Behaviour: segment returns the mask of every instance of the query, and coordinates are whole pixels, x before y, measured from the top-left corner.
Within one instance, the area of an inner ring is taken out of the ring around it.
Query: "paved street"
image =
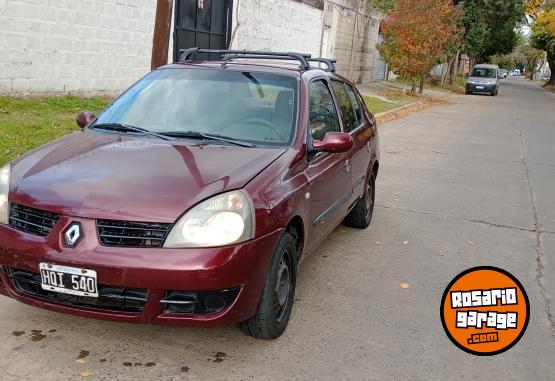
[[[362,232],[340,226],[302,266],[292,320],[284,336],[274,342],[256,341],[234,327],[212,330],[130,325],[89,320],[36,309],[0,297],[0,380],[30,379],[37,380],[79,379],[79,372],[90,370],[96,374],[91,379],[292,379],[439,380],[486,378],[490,380],[555,380],[555,138],[555,96],[522,79],[509,78],[502,81],[499,97],[452,95],[448,103],[382,126],[381,131],[382,157],[377,192],[377,207],[371,229]],[[440,298],[449,281],[462,270],[479,265],[495,265],[512,273],[523,283],[531,302],[531,320],[523,339],[509,351],[494,357],[476,357],[457,349],[444,334],[439,317]],[[408,283],[410,288],[402,289],[400,283]],[[74,361],[81,353],[82,363]]]

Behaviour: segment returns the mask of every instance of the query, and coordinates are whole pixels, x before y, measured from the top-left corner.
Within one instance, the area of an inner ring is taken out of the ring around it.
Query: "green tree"
[[[532,46],[536,48],[547,52],[547,61],[551,70],[551,75],[548,81],[547,85],[551,86],[555,86],[555,37],[549,30],[546,25],[537,22],[531,23],[531,28],[532,32],[530,40]]]
[[[368,4],[373,8],[378,10],[383,13],[387,13],[394,8],[394,5],[395,1],[393,0],[368,0]]]
[[[465,0],[461,2],[464,10],[463,25],[465,30],[463,46],[463,50],[469,55],[472,65],[487,59],[491,56],[501,54],[507,54],[513,51],[519,42],[519,36],[516,28],[525,21],[524,6],[524,0]]]
[[[530,43],[535,48],[545,51],[547,56],[547,62],[549,65],[551,72],[551,76],[547,83],[548,86],[555,87],[555,1],[551,0],[528,0],[526,11],[533,21],[530,25],[531,29]]]

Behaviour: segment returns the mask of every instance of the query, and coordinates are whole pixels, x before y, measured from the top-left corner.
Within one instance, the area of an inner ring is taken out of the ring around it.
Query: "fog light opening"
[[[226,306],[226,302],[223,297],[222,297],[218,295],[209,295],[204,298],[203,303],[205,313],[215,313],[219,312],[225,308]]]

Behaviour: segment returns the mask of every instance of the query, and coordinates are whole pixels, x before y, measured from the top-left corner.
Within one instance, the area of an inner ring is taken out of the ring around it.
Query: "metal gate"
[[[376,54],[374,70],[374,74],[373,81],[383,81],[386,79],[387,65],[383,60],[379,53],[377,49],[375,50]],[[382,41],[383,43],[383,36],[378,34],[378,38],[377,42],[378,46]]]
[[[174,38],[173,57],[174,61],[178,61],[180,49],[196,47],[207,49],[227,49],[230,41],[232,18],[232,6],[233,0],[175,0],[174,25]],[[199,54],[197,58],[202,59],[208,58]]]

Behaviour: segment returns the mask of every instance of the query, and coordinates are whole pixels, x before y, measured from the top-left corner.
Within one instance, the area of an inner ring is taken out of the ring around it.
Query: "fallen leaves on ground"
[[[470,245],[474,245],[474,242],[469,240],[465,241]]]
[[[403,245],[407,245],[408,243],[408,241],[405,241],[404,240]]]
[[[79,373],[79,376],[83,378],[85,378],[93,376],[96,374],[95,372],[90,370],[86,370]]]
[[[410,285],[407,283],[404,282],[400,284],[400,287],[404,289],[406,289],[410,288]]]
[[[436,105],[447,103],[446,99],[440,98],[425,98],[406,107],[400,110],[382,114],[375,117],[378,123],[379,124],[383,124],[394,120],[399,119],[420,111],[427,109]]]
[[[371,241],[375,244],[381,244],[381,242],[379,241]]]

